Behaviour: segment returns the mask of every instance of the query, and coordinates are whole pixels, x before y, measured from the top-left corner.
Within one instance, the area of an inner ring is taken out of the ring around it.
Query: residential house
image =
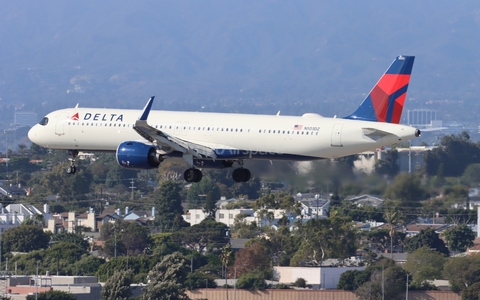
[[[328,212],[330,201],[317,194],[316,195],[310,194],[303,194],[299,193],[295,196],[295,200],[299,201],[301,205],[301,214],[303,219],[321,218],[325,218],[328,216]]]
[[[2,204],[0,204],[0,233],[4,231],[18,226],[25,221],[29,219],[33,218],[37,215],[42,215],[44,222],[49,222],[47,221],[53,217],[49,212],[48,204],[44,204],[44,210],[43,212],[38,209],[34,206],[29,204],[10,204],[4,208]]]

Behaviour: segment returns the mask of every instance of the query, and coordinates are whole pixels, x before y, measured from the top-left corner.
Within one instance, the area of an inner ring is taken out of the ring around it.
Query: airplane
[[[184,173],[185,182],[199,182],[202,178],[202,168],[227,168],[238,166],[231,174],[235,182],[247,182],[251,177],[251,172],[243,166],[245,160],[254,159],[304,161],[339,158],[409,140],[420,136],[420,130],[409,126],[399,124],[414,61],[414,56],[398,56],[383,75],[354,113],[342,118],[328,118],[315,113],[306,113],[301,116],[246,114],[172,111],[160,111],[152,110],[154,96],[150,97],[143,110],[87,108],[74,107],[54,111],[48,114],[28,132],[29,139],[37,145],[52,149],[68,150],[71,162],[66,171],[70,174],[76,173],[75,159],[80,151],[93,151],[114,152],[119,165],[125,168],[138,169],[155,169],[168,157],[182,157],[190,166]]]

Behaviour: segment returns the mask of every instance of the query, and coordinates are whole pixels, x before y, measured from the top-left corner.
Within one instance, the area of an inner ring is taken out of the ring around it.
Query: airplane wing
[[[153,102],[155,96],[152,96],[148,101],[139,119],[135,123],[133,129],[141,136],[145,139],[156,145],[159,150],[163,152],[163,154],[167,154],[173,151],[177,151],[186,154],[190,154],[197,158],[210,158],[214,160],[217,158],[214,148],[208,145],[204,145],[176,137],[170,135],[149,125],[147,121]]]

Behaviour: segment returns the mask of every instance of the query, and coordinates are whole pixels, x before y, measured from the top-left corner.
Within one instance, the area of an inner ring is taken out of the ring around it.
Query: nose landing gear
[[[70,157],[69,156],[70,164],[71,165],[66,168],[66,173],[69,174],[75,174],[76,170],[75,162],[76,158],[78,155],[78,150],[69,150],[68,153]]]

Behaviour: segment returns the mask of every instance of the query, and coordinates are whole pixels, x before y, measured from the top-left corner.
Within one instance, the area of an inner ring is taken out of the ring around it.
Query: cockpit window
[[[46,117],[44,117],[39,123],[39,124],[44,126],[48,124],[48,120],[50,120]]]

